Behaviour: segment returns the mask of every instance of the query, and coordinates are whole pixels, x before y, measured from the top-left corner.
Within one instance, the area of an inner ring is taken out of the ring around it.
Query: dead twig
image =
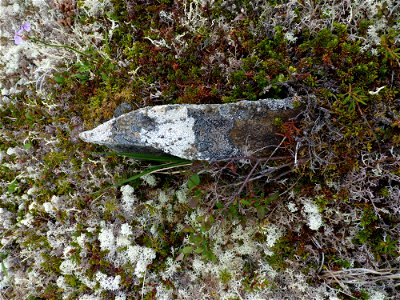
[[[255,164],[249,173],[246,177],[246,179],[242,182],[240,187],[238,191],[232,195],[232,196],[228,202],[227,204],[229,205],[230,204],[234,201],[236,197],[240,195],[244,188],[251,180],[250,180],[256,169],[260,163],[262,161],[258,160],[257,160]],[[267,159],[265,163],[267,163],[286,140],[286,137],[283,137],[280,143],[274,150],[270,155],[268,159]]]
[[[337,271],[326,270],[322,272],[322,278],[327,279],[332,279],[337,282],[340,280],[341,284],[356,284],[367,285],[381,281],[385,281],[392,280],[396,281],[395,286],[400,286],[400,269],[384,269],[376,270],[364,268],[353,268],[351,269],[345,269]]]

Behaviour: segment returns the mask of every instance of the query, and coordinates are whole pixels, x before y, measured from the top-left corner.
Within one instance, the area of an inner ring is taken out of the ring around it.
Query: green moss
[[[26,232],[23,240],[20,244],[25,248],[33,250],[44,249],[50,249],[50,246],[48,242],[47,237],[35,232],[28,232],[30,231]]]
[[[232,278],[232,276],[230,272],[226,269],[219,271],[219,279],[221,280],[222,284],[228,284]]]
[[[41,264],[41,266],[44,272],[45,272],[48,274],[55,274],[60,273],[60,269],[59,268],[62,261],[61,258],[54,256],[50,255],[49,253],[43,252],[39,255],[41,255],[44,261]]]
[[[288,265],[287,264],[288,260],[292,259],[296,253],[296,245],[294,244],[290,234],[280,238],[274,245],[270,250],[274,253],[271,255],[266,257],[265,259],[272,268],[277,271],[282,271],[286,269]]]
[[[65,275],[64,277],[66,284],[67,284],[71,287],[74,288],[78,288],[81,284],[80,280],[75,276],[73,275]]]
[[[355,242],[361,244],[365,244],[370,246],[377,260],[380,260],[384,257],[391,257],[395,258],[399,256],[399,254],[396,249],[397,240],[392,238],[389,232],[383,229],[379,226],[379,222],[380,218],[386,219],[388,223],[396,223],[397,221],[390,216],[382,213],[379,217],[372,208],[367,206],[364,210],[363,214],[360,221],[362,228],[357,234]]]

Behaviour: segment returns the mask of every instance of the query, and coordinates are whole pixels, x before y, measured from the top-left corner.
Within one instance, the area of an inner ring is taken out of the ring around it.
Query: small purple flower
[[[31,26],[29,22],[25,22],[21,27],[21,30],[23,30],[27,32],[30,32],[31,28]]]
[[[28,22],[24,22],[20,27],[20,29],[15,32],[14,37],[14,42],[16,45],[20,45],[23,41],[24,40],[23,36],[24,32],[29,32],[31,29],[30,23]]]
[[[23,38],[20,36],[18,31],[17,31],[14,36],[14,42],[16,45],[20,45],[23,41]]]

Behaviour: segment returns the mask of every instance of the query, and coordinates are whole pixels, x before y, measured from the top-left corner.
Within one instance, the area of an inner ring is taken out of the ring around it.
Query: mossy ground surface
[[[113,1],[62,1],[54,8],[54,20],[34,21],[40,8],[25,3],[26,14],[35,25],[32,34],[46,41],[45,26],[47,21],[82,43],[74,45],[82,54],[25,41],[25,49],[39,51],[33,62],[19,45],[20,68],[11,70],[11,60],[2,60],[3,91],[19,86],[19,92],[3,92],[0,115],[0,296],[9,299],[365,299],[397,299],[400,283],[400,10],[393,0],[344,4],[340,1],[316,1],[313,5],[305,1],[171,1],[167,0]],[[171,103],[218,103],[299,96],[299,105],[304,108],[297,118],[288,122],[274,120],[281,142],[272,156],[264,159],[233,160],[215,163],[194,162],[190,165],[147,175],[120,187],[118,183],[156,164],[103,153],[106,149],[81,142],[77,134],[110,119],[119,104],[128,103],[134,108]],[[34,77],[42,62],[58,53],[45,51],[60,51],[61,60],[35,83],[15,79]],[[51,45],[63,38],[51,35]]]

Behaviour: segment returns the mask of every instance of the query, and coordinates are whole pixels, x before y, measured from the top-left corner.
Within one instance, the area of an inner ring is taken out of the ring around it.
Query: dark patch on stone
[[[229,134],[231,140],[234,147],[238,148],[244,156],[259,157],[263,157],[268,156],[271,152],[271,148],[275,148],[281,142],[282,138],[277,135],[277,129],[274,124],[274,119],[278,117],[283,120],[287,120],[296,116],[297,113],[293,110],[288,110],[284,111],[278,110],[280,111],[267,111],[257,112],[249,118],[244,118],[235,120],[233,127]]]
[[[162,151],[149,147],[142,145],[140,138],[140,132],[142,128],[147,128],[151,130],[154,130],[156,126],[156,123],[154,119],[144,114],[138,114],[133,111],[126,114],[122,117],[116,118],[113,127],[113,138],[115,142],[116,147],[111,148],[117,151],[135,152],[148,153],[155,153],[159,154],[163,153]],[[128,118],[131,113],[135,117]],[[127,135],[128,131],[131,134]]]
[[[126,113],[127,113],[132,110],[132,105],[128,103],[124,102],[117,106],[117,107],[114,111],[113,117],[116,118]]]
[[[216,107],[212,108],[206,110],[194,109],[189,109],[188,113],[189,117],[193,117],[195,121],[193,128],[195,135],[195,143],[197,147],[197,152],[201,154],[202,158],[207,159],[219,160],[228,157],[232,157],[238,154],[230,140],[229,136],[223,134],[229,132],[233,126],[233,120],[230,118],[226,118],[222,117]]]

